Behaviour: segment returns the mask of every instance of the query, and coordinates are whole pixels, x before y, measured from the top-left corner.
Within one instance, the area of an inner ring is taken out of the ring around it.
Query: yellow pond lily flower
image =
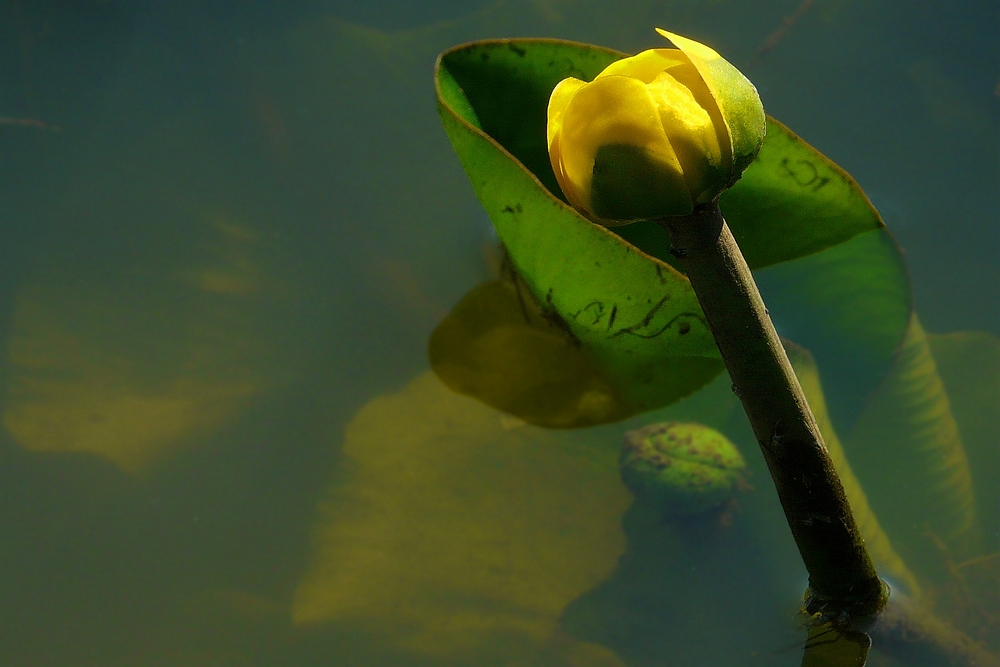
[[[593,221],[609,226],[691,213],[696,205],[713,201],[738,178],[755,157],[764,139],[765,115],[756,89],[739,71],[707,45],[658,29],[675,48],[654,49],[614,62],[589,83],[573,78],[564,79],[553,89],[548,106],[548,147],[553,170],[568,202]]]

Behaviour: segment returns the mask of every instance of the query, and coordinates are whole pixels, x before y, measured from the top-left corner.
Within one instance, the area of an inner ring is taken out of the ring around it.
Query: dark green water
[[[930,336],[921,403],[897,399],[912,388],[856,388],[849,345],[825,344],[809,312],[771,310],[779,327],[813,344],[834,425],[884,532],[945,617],[997,650],[1000,586],[997,561],[970,562],[1000,549],[1000,261],[1000,52],[995,4],[815,0],[766,54],[754,55],[799,2],[530,0],[380,4],[377,10],[314,0],[287,3],[4,0],[0,13],[0,665],[573,665],[798,665],[801,634],[794,616],[806,579],[747,426],[724,379],[667,411],[584,431],[543,431],[448,391],[428,372],[427,337],[464,293],[491,275],[492,233],[436,116],[431,72],[436,54],[458,42],[493,36],[557,36],[632,51],[658,46],[655,25],[708,42],[755,81],[767,110],[852,173],[865,188],[905,252],[917,315]],[[753,473],[730,521],[663,520],[636,506],[616,475],[617,448],[624,430],[665,418],[696,419],[721,429],[742,448]],[[794,271],[777,267],[759,278],[776,297]]]

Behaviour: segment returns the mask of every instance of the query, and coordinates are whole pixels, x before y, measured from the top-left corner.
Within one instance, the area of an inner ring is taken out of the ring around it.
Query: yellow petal
[[[691,90],[672,76],[672,70],[662,72],[648,86],[659,112],[662,123],[668,138],[680,161],[689,190],[696,200],[705,191],[711,192],[715,197],[719,187],[728,177],[728,167],[721,169],[723,165],[717,130],[709,113],[695,98]]]
[[[549,148],[550,161],[557,181],[568,203],[578,210],[585,211],[588,200],[587,194],[582,188],[581,184],[573,182],[567,177],[562,154],[560,133],[554,133]]]
[[[710,47],[704,44],[662,29],[656,28],[658,33],[670,41],[688,57],[694,59],[696,58],[706,62],[722,58],[717,52]]]
[[[651,83],[662,71],[690,62],[678,49],[650,49],[633,56],[619,60],[611,64],[596,77],[598,79],[609,76],[626,76],[637,79],[645,83]]]
[[[547,110],[547,136],[550,161],[554,174],[568,202],[576,208],[580,208],[585,201],[584,193],[576,185],[567,179],[563,165],[560,136],[562,129],[564,113],[570,101],[577,91],[586,85],[586,82],[570,77],[560,82],[552,91]]]
[[[724,160],[732,160],[732,181],[736,180],[755,157],[763,141],[765,129],[765,115],[760,99],[754,86],[742,73],[708,46],[673,33],[657,28],[657,32],[677,46],[691,61],[709,90],[718,110],[719,118],[714,115],[713,110],[706,106],[717,121],[721,117],[720,130],[725,126],[727,138],[720,137]]]
[[[660,166],[659,173],[668,180],[659,184],[657,196],[670,198],[672,207],[684,208],[684,202],[690,203],[690,196],[676,155],[668,140],[661,123],[659,113],[647,87],[639,80],[623,76],[606,76],[580,88],[570,101],[562,118],[561,155],[564,178],[585,195],[587,200],[581,208],[593,213],[589,195],[597,149],[611,145],[631,146],[643,151],[648,158]]]
[[[712,88],[705,79],[704,73],[691,55],[699,56],[705,53],[698,46],[714,55],[715,59],[723,57],[703,44],[657,27],[656,32],[670,40],[680,51],[688,65],[673,68],[669,73],[687,87],[712,119],[722,155],[722,165],[727,173],[722,180],[723,185],[728,183],[733,157],[733,143],[730,130],[716,95],[720,92]]]
[[[547,127],[548,143],[551,150],[554,137],[560,130],[562,126],[562,117],[570,101],[579,89],[586,85],[586,82],[570,77],[559,82],[551,93],[547,110]]]

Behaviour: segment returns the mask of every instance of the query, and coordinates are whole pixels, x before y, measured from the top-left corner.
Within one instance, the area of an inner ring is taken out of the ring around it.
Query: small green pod
[[[698,423],[663,422],[627,432],[624,437],[619,462],[623,482],[639,501],[663,514],[690,515],[702,513],[720,505],[732,497],[743,482],[743,472],[747,465],[737,448],[721,433]]]

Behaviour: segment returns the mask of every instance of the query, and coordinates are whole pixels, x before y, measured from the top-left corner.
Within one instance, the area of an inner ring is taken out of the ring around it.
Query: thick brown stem
[[[853,517],[842,486],[809,407],[741,253],[716,204],[698,208],[692,215],[661,220],[685,269],[703,309],[733,383],[733,390],[742,402],[773,479],[790,528],[809,575],[809,593],[805,611],[840,625],[863,629],[877,617],[887,601],[887,589],[878,576]]]

